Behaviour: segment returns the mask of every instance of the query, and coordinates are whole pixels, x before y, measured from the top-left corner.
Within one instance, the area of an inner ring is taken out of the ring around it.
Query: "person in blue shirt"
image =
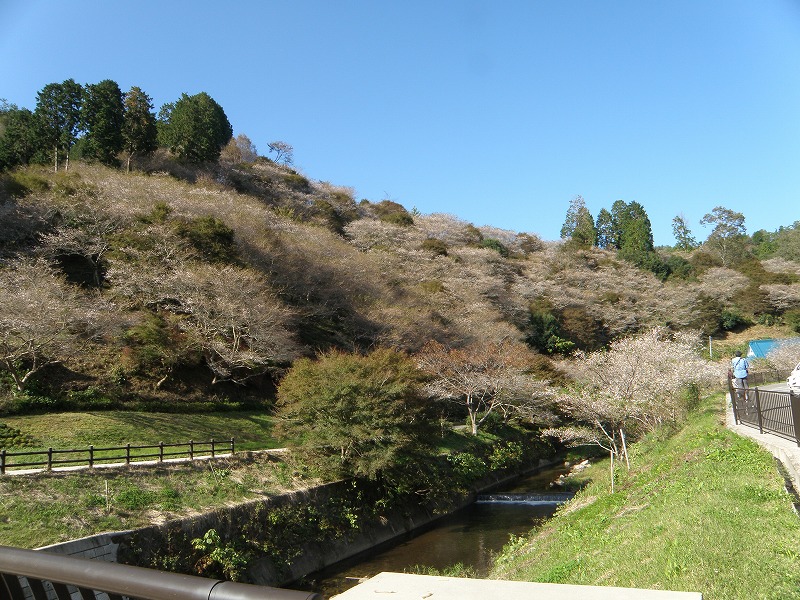
[[[743,390],[747,389],[747,379],[749,372],[749,361],[743,357],[741,351],[736,351],[735,356],[731,361],[731,365],[733,377],[733,387],[738,390]],[[737,397],[741,397],[744,395],[741,392],[737,393]]]

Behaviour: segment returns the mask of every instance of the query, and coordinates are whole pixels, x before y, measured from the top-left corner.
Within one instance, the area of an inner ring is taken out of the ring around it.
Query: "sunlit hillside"
[[[266,159],[205,169],[183,167],[158,154],[137,174],[79,162],[56,174],[43,167],[29,167],[5,175],[0,217],[1,287],[0,322],[14,322],[34,340],[47,340],[39,360],[52,361],[23,382],[29,402],[52,402],[59,397],[79,405],[98,403],[214,406],[269,401],[275,383],[294,359],[335,347],[354,352],[388,345],[412,353],[432,339],[450,346],[509,338],[524,341],[541,353],[541,377],[560,378],[554,357],[565,348],[598,349],[614,338],[659,324],[717,335],[758,322],[779,326],[800,307],[800,263],[778,258],[726,267],[706,248],[662,257],[681,267],[664,280],[617,257],[616,252],[543,241],[536,235],[475,226],[452,215],[419,215],[394,202],[358,200],[350,189],[315,180]],[[17,382],[5,374],[0,382],[6,410],[15,408]]]

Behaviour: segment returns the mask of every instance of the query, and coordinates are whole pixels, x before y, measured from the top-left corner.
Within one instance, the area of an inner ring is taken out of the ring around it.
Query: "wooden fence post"
[[[6,464],[6,452],[7,452],[5,448],[3,448],[0,452],[0,475],[4,475],[5,474]]]
[[[131,451],[130,453],[131,448],[131,444],[127,442],[126,447],[126,465],[130,465],[131,455]]]
[[[93,445],[89,445],[89,467],[92,468],[94,467],[94,447]]]
[[[233,456],[235,452],[234,447],[234,440],[233,436],[230,440],[230,452],[231,456]]]
[[[48,450],[47,465],[47,469],[48,471],[52,470],[52,465],[53,449],[51,446]]]
[[[211,440],[211,457],[214,458],[215,454],[215,442],[213,438]]]
[[[189,456],[190,460],[194,461],[194,444],[193,440],[189,440]]]
[[[163,462],[164,456],[164,443],[162,440],[159,444],[159,462]]]

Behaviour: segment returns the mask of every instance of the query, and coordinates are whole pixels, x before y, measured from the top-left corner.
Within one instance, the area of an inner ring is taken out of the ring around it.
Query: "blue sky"
[[[656,245],[673,244],[671,219],[682,213],[700,241],[710,233],[698,221],[718,204],[745,214],[747,232],[788,226],[800,218],[800,9],[799,0],[592,0],[512,1],[254,0],[232,1],[0,0],[0,98],[33,110],[37,92],[47,84],[71,78],[83,84],[112,79],[125,91],[137,85],[152,97],[156,109],[186,93],[208,92],[224,109],[236,133],[245,133],[265,156],[270,142],[278,139],[292,144],[297,168],[310,178],[355,188],[357,199],[390,199],[425,213],[448,212],[475,224],[536,233],[546,240],[557,239],[571,198],[581,194],[593,216],[619,199],[641,203],[651,219]]]

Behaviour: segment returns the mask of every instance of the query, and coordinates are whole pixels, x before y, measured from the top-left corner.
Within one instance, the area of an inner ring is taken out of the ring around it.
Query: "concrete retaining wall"
[[[309,504],[323,508],[335,497],[347,494],[346,483],[340,482],[289,493],[216,510],[194,517],[172,521],[166,524],[128,531],[105,533],[39,548],[44,551],[127,564],[135,564],[185,572],[192,567],[185,562],[192,552],[189,546],[191,539],[201,537],[210,529],[216,529],[223,539],[236,539],[249,524],[265,515],[270,509],[287,505]],[[406,535],[472,503],[478,493],[487,492],[518,478],[521,474],[488,477],[476,484],[468,494],[452,497],[443,504],[418,506],[411,510],[397,510],[383,515],[373,522],[359,523],[359,529],[354,535],[324,544],[312,543],[300,549],[300,553],[288,566],[275,564],[267,558],[257,560],[248,567],[248,575],[253,583],[272,586],[281,586],[396,538]],[[528,472],[552,465],[549,461],[542,460]]]

